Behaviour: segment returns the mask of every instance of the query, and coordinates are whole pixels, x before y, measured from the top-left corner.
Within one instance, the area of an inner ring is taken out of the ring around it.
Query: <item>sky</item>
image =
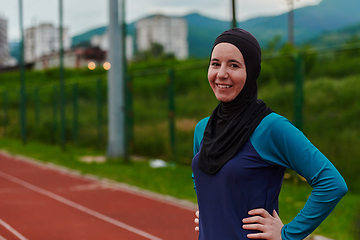
[[[132,0],[125,0],[125,18],[127,23],[131,23],[152,14],[160,14],[182,16],[191,13],[197,13],[211,18],[230,21],[232,17],[231,8],[231,0]],[[63,0],[63,21],[64,27],[67,27],[71,36],[75,36],[91,29],[107,25],[109,21],[109,0]],[[23,23],[24,29],[42,23],[52,23],[59,26],[59,0],[23,0]],[[288,0],[236,0],[236,15],[237,21],[242,21],[256,17],[263,16],[279,15],[288,11]],[[15,41],[20,38],[19,7],[19,0],[0,0],[0,16],[8,20],[8,41]],[[295,8],[318,4],[322,0],[294,0]]]

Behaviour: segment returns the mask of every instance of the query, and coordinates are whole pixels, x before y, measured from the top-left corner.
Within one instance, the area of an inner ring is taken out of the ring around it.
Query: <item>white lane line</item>
[[[114,219],[95,211],[69,200],[62,197],[58,195],[44,189],[38,187],[29,183],[0,171],[0,176],[8,180],[34,191],[49,197],[60,202],[79,210],[93,216],[127,230],[134,233],[149,239],[154,240],[163,240],[159,238],[141,230]]]
[[[8,160],[19,161],[30,164],[44,170],[54,170],[59,173],[68,176],[73,177],[84,180],[84,179],[99,182],[106,187],[114,188],[118,190],[132,194],[155,201],[187,210],[194,212],[198,210],[198,205],[187,200],[182,199],[178,199],[170,196],[152,192],[148,190],[142,189],[138,187],[132,186],[128,184],[117,182],[113,180],[98,177],[98,176],[88,174],[84,175],[79,172],[80,171],[70,169],[56,164],[43,162],[39,160],[24,156],[16,154],[17,155],[12,155],[4,150],[0,150],[0,155],[5,156]]]
[[[0,240],[6,240],[4,237],[0,236]]]
[[[8,224],[2,220],[0,218],[0,224],[3,226],[9,231],[21,240],[29,240],[26,238],[14,229]],[[1,239],[2,237],[0,236],[1,237],[0,240],[1,240],[5,239],[6,240],[5,238]]]

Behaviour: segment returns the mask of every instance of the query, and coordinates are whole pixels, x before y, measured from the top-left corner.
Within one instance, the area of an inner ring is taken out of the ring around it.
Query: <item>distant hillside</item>
[[[330,31],[323,34],[308,41],[307,40],[307,44],[312,45],[318,47],[329,47],[334,46],[341,45],[347,42],[356,40],[357,39],[360,44],[360,23],[355,25],[348,27],[335,31]]]
[[[318,38],[321,40],[320,36],[325,33],[338,31],[343,28],[360,24],[360,15],[358,11],[360,8],[360,0],[323,0],[319,5],[300,8],[295,10],[295,38],[296,44],[302,44],[307,42],[311,39]],[[227,21],[222,21],[202,16],[196,13],[184,16],[188,23],[188,31],[189,53],[191,57],[207,57],[211,48],[214,38],[223,31],[231,27],[231,23]],[[287,13],[276,16],[264,17],[260,17],[237,23],[238,26],[248,30],[254,34],[258,39],[262,47],[266,47],[268,42],[277,35],[281,36],[283,42],[287,41]],[[106,29],[104,26],[103,28],[98,28],[73,38],[73,44],[90,39],[92,35],[104,33]],[[135,30],[134,23],[128,25],[128,32],[134,36]],[[349,30],[343,30],[350,34]],[[322,38],[326,40],[327,36]]]
[[[76,36],[72,38],[72,46],[76,46],[82,43],[85,43],[90,42],[91,37],[97,35],[102,35],[106,32],[107,28],[105,25],[104,27],[100,27],[95,29],[93,29],[82,34]]]
[[[19,62],[20,58],[20,43],[17,41],[13,42],[10,42],[9,45],[10,51],[10,55],[13,57]]]
[[[300,8],[295,10],[295,41],[297,45],[309,43],[319,45],[329,45],[340,44],[350,38],[354,34],[359,33],[360,15],[358,12],[360,8],[360,0],[323,0],[319,5]],[[188,33],[189,53],[190,57],[202,58],[207,57],[211,48],[213,42],[217,35],[223,31],[231,27],[231,23],[227,21],[220,21],[194,13],[184,16],[188,23]],[[237,23],[239,26],[253,33],[258,39],[262,47],[267,47],[267,43],[277,35],[280,35],[282,42],[286,42],[288,31],[287,21],[288,16],[287,13],[276,16],[260,17]],[[83,42],[89,42],[92,36],[105,34],[107,27],[103,27],[97,28],[73,37],[73,47]],[[135,23],[127,24],[127,32],[135,38]]]
[[[358,11],[360,8],[360,0],[323,0],[319,5],[300,8],[295,10],[295,41],[297,45],[307,44],[328,45],[340,44],[351,38],[354,34],[359,33],[360,19],[360,15]],[[202,16],[198,14],[193,14],[185,16],[188,22],[189,34],[188,38],[189,42],[189,51],[191,56],[197,56],[204,57],[208,56],[210,50],[214,39],[217,35],[231,26],[230,22],[220,21]],[[277,35],[281,36],[283,42],[287,42],[288,28],[288,13],[276,16],[264,17],[260,17],[237,23],[239,27],[243,28],[253,33],[259,41],[262,47],[267,47],[267,43]],[[328,41],[331,39],[337,39],[337,41]]]
[[[195,13],[185,16],[188,23],[188,37],[189,53],[190,57],[207,57],[212,46],[214,39],[222,32],[226,29],[230,27],[230,22],[225,21],[221,21],[205,17]]]
[[[355,24],[360,23],[360,15],[358,12],[360,8],[360,0],[323,0],[319,5],[300,8],[295,10],[294,17],[295,15],[295,38],[296,44],[301,44],[308,40],[327,32],[341,29]],[[287,40],[287,13],[278,16],[255,18],[240,23],[239,26],[249,30],[257,36],[262,44],[266,43],[268,40],[273,38],[277,34],[283,37],[283,41]]]
[[[82,43],[90,42],[91,38],[92,37],[96,35],[103,35],[107,30],[107,26],[103,26],[95,29],[90,30],[86,32],[73,37],[72,40],[72,46],[75,46]],[[127,25],[127,34],[134,35],[135,30],[134,29],[134,23]]]

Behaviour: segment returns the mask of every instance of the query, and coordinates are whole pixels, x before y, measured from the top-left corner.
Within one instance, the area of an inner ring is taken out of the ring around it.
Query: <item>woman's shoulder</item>
[[[295,127],[294,124],[285,117],[274,112],[272,113],[271,113],[262,119],[262,120],[258,126],[255,131],[259,132],[260,131],[279,131],[283,130],[288,127],[293,128]]]
[[[194,135],[194,144],[197,144],[197,146],[200,146],[200,142],[202,141],[203,135],[209,119],[209,117],[206,117],[198,122],[195,128]]]
[[[197,123],[195,128],[195,132],[204,132],[205,129],[207,124],[210,117],[205,117],[207,118],[204,118]]]
[[[259,123],[263,125],[267,125],[271,124],[269,125],[275,124],[281,122],[287,122],[291,123],[287,118],[283,116],[278,114],[278,113],[273,112],[271,113],[262,119],[261,123]]]
[[[266,140],[267,141],[271,140],[273,141],[277,139],[282,140],[292,136],[297,133],[302,132],[294,126],[294,124],[285,117],[273,112],[268,115],[262,119],[262,120],[253,133],[251,137],[252,140],[258,142],[258,141],[262,142],[265,138]]]

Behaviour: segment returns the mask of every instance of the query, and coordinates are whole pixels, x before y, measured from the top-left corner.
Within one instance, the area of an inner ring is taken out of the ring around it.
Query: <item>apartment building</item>
[[[170,17],[162,15],[154,15],[149,17],[142,19],[136,22],[136,45],[138,51],[142,51],[147,50],[151,48],[152,43],[158,43],[162,45],[166,53],[173,53],[177,59],[186,59],[188,56],[188,43],[187,38],[188,32],[186,19],[178,17]]]
[[[59,52],[60,43],[59,34],[59,28],[50,23],[44,23],[25,29],[25,35],[24,48],[25,46],[24,54],[25,62],[34,62],[43,56],[48,55],[54,54]],[[63,45],[64,51],[71,49],[71,38],[68,33],[68,29],[63,27]]]
[[[91,38],[90,42],[92,46],[97,47],[98,47],[102,50],[106,51],[107,53],[109,50],[109,36],[107,31],[105,34],[101,35],[95,35]],[[133,41],[133,37],[129,35],[127,35],[125,39],[126,51],[126,58],[128,61],[132,60],[134,53]]]
[[[10,57],[8,41],[7,34],[7,20],[1,16],[0,17],[0,67],[2,66],[8,61]]]

